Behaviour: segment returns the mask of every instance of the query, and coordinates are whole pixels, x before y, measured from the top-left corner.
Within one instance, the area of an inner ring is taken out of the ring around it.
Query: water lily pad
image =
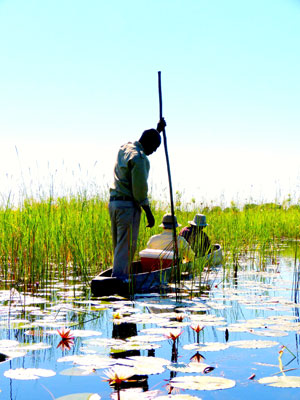
[[[71,335],[75,337],[83,337],[98,336],[102,335],[102,332],[98,331],[88,330],[73,330],[72,328],[71,333]]]
[[[200,344],[196,343],[185,345],[182,347],[186,350],[190,350],[207,351],[218,351],[225,350],[229,348],[229,344],[218,342],[207,342],[204,344]]]
[[[186,376],[176,377],[170,380],[170,384],[174,387],[183,389],[198,390],[213,390],[226,389],[231,388],[235,386],[235,380],[227,379],[222,377],[200,376],[196,376]]]
[[[143,333],[153,335],[164,335],[168,332],[168,328],[158,327],[160,328],[148,328],[142,329],[141,328],[140,333]]]
[[[187,322],[171,321],[165,321],[162,323],[158,325],[160,325],[165,327],[165,329],[172,328],[172,329],[176,328],[181,329],[183,327],[190,325],[190,322],[186,321]]]
[[[150,391],[144,392],[142,389],[138,388],[129,388],[131,389],[121,390],[120,392],[120,396],[121,400],[151,400],[155,398],[156,399],[159,392],[157,391]],[[118,400],[118,394],[114,392],[111,396],[111,400]]]
[[[89,346],[96,347],[106,347],[122,345],[122,344],[126,343],[124,340],[111,338],[94,338],[96,339],[92,339],[84,340],[83,343]]]
[[[193,363],[186,364],[182,364],[168,365],[167,368],[172,371],[178,372],[189,373],[203,373],[206,368],[210,367],[209,365],[204,363],[200,363],[192,362]]]
[[[150,312],[155,313],[164,313],[168,311],[169,310],[174,310],[175,305],[174,307],[174,305],[163,304],[165,305],[159,304],[152,304],[148,303],[150,304],[145,304],[149,310]]]
[[[260,336],[271,337],[281,337],[288,336],[288,333],[283,331],[266,329],[264,330],[249,330],[248,332],[254,335]]]
[[[168,400],[172,399],[177,400],[198,400],[201,398],[197,397],[187,394],[177,394],[173,395],[171,394],[169,395],[156,397],[155,399],[158,400]]]
[[[286,331],[284,332],[293,331],[300,331],[300,324],[295,322],[283,321],[277,324],[272,326],[272,330],[281,331]]]
[[[47,333],[42,329],[30,329],[26,331],[25,330],[24,334],[28,336],[41,337],[45,335],[43,334]]]
[[[116,363],[117,362],[107,357],[103,357],[93,354],[89,354],[87,355],[74,355],[62,357],[58,359],[57,358],[57,362],[72,362],[75,364],[83,366],[89,366],[95,369],[97,369],[106,368]]]
[[[244,348],[266,348],[273,347],[279,345],[279,343],[274,341],[253,340],[252,340],[243,340],[239,341],[233,341],[228,344],[233,347]]]
[[[61,329],[62,327],[62,323],[61,321],[45,320],[37,320],[30,325],[33,327],[41,327],[50,328]],[[71,325],[76,325],[75,321],[74,323],[69,322],[65,324],[69,326],[66,327],[64,326],[65,329],[70,329]],[[54,330],[52,331],[47,331],[47,334],[54,334]]]
[[[134,356],[133,356],[121,361],[125,364],[129,366],[133,367],[136,375],[151,375],[161,373],[165,371],[165,370],[164,366],[169,365],[171,362],[168,360],[162,358],[156,357]]]
[[[60,372],[60,375],[73,376],[85,376],[90,375],[95,373],[95,369],[91,367],[87,367],[82,366],[78,367],[75,367],[64,370]]]
[[[52,347],[52,345],[41,342],[37,343],[24,343],[20,344],[18,348],[23,349],[27,351],[31,351],[42,350],[48,349]]]
[[[113,353],[126,351],[137,350],[148,350],[157,349],[161,347],[160,345],[146,342],[144,343],[133,342],[126,342],[122,344],[114,346],[113,345],[110,351]]]
[[[27,355],[27,350],[23,350],[19,349],[20,350],[14,349],[0,349],[1,353],[5,354],[10,359],[21,357],[23,357]]]
[[[143,324],[152,323],[158,323],[162,321],[163,320],[159,317],[152,316],[154,315],[152,314],[135,314],[137,315],[132,315],[128,317],[124,317],[120,319],[114,319],[114,323],[139,323]]]
[[[128,357],[129,360],[133,360],[134,362],[138,362],[151,363],[156,365],[160,364],[161,365],[169,365],[172,363],[168,360],[163,358],[157,357],[136,356],[135,356],[131,356],[133,357]]]
[[[222,318],[202,318],[202,316],[192,316],[194,315],[190,316],[191,324],[199,324],[205,326],[219,326],[226,325],[226,321]]]
[[[232,305],[225,304],[221,304],[216,302],[207,302],[207,305],[215,310],[222,310],[228,308],[232,308]]]
[[[24,380],[33,380],[38,379],[41,377],[51,377],[57,374],[53,371],[48,369],[32,368],[18,368],[16,369],[11,369],[4,372],[4,376],[11,379]]]
[[[101,396],[95,393],[77,393],[75,394],[71,394],[54,399],[57,400],[101,400]]]
[[[20,344],[19,343],[17,340],[13,340],[3,339],[4,340],[0,340],[0,347],[1,349],[6,348],[11,348],[16,347]]]
[[[26,355],[27,354],[27,350],[25,348],[21,348],[19,342],[15,340],[0,340],[0,353],[2,353],[12,359],[13,358],[22,357]]]
[[[146,342],[152,342],[163,341],[167,339],[165,336],[147,335],[141,335],[139,336],[133,336],[126,339],[127,340],[133,342],[131,341],[137,342],[141,342],[139,343]]]
[[[22,329],[27,326],[29,325],[30,327],[30,322],[28,320],[22,319],[11,319],[8,321],[6,321],[6,323],[7,324],[3,325],[9,329]]]
[[[269,386],[287,388],[300,388],[300,377],[298,376],[269,376],[271,377],[267,377],[259,379],[258,382],[261,384],[265,384]]]

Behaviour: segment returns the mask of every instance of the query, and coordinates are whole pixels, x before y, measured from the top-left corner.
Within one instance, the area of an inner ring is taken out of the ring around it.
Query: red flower
[[[205,357],[198,352],[196,352],[190,359],[190,361],[194,362],[198,362],[198,363],[202,362],[203,359],[204,361]]]
[[[61,337],[63,339],[67,339],[72,340],[74,339],[73,335],[72,337],[70,332],[71,332],[70,328],[69,330],[65,330],[63,327],[61,331],[57,330],[57,331]]]
[[[57,348],[59,347],[64,351],[65,349],[70,350],[71,348],[74,344],[74,338],[75,337],[71,336],[70,330],[65,330],[63,327],[61,331],[57,330],[58,334],[61,336],[61,340],[58,345]]]
[[[191,329],[192,329],[197,333],[198,333],[204,329],[204,326],[200,326],[199,324],[197,325],[191,325]]]
[[[174,343],[178,338],[183,332],[184,331],[177,332],[179,331],[172,330],[174,331],[170,331],[169,334],[164,335],[169,339],[172,339]]]

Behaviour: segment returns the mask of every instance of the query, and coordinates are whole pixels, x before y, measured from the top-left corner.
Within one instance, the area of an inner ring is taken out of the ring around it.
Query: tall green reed
[[[0,210],[0,221],[2,228],[0,235],[0,252],[1,260],[0,271],[5,281],[10,281],[17,285],[31,287],[36,282],[44,283],[59,277],[65,279],[73,277],[74,282],[79,278],[88,281],[89,277],[103,266],[109,265],[112,260],[111,246],[110,225],[106,201],[100,197],[89,198],[84,194],[68,198],[63,198],[42,200],[26,199],[21,207],[15,209],[7,208]]]
[[[113,257],[107,197],[106,194],[90,196],[84,190],[77,194],[55,198],[51,195],[47,198],[36,199],[28,197],[16,208],[8,203],[0,208],[0,258],[0,278],[9,285],[20,286],[30,290],[36,283],[43,284],[59,279],[71,280],[75,284],[79,279],[89,283],[90,277],[111,265]],[[206,230],[212,243],[220,243],[223,249],[224,263],[227,271],[238,268],[242,256],[254,261],[258,258],[260,267],[264,268],[268,260],[276,262],[282,243],[288,239],[298,239],[300,235],[300,206],[272,204],[245,205],[241,210],[233,204],[225,209],[217,206],[207,207],[199,206],[194,202],[187,207],[183,202],[180,194],[176,192],[175,211],[178,222],[184,226],[198,213],[205,213],[209,224]],[[136,259],[138,252],[145,247],[150,236],[161,232],[160,224],[164,214],[169,211],[168,205],[152,199],[152,208],[156,221],[155,228],[146,228],[147,220],[142,212]],[[198,266],[193,273],[203,275],[202,267]]]

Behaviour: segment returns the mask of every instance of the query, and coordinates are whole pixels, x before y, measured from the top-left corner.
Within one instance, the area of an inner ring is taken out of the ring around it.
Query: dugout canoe
[[[216,244],[212,245],[212,251],[204,257],[203,256],[204,262],[204,264],[210,267],[216,267],[222,265],[223,259],[223,257],[222,248],[220,244]]]
[[[123,296],[127,296],[136,293],[147,293],[161,291],[165,290],[171,278],[172,267],[170,267],[163,269],[152,271],[143,272],[141,261],[132,262],[134,273],[130,274],[128,282],[124,282],[116,277],[112,277],[112,268],[103,271],[91,281],[91,291],[94,296],[107,296],[117,294]]]
[[[129,276],[128,282],[124,282],[116,277],[112,277],[112,268],[103,271],[91,280],[91,291],[94,296],[98,297],[114,295],[129,296],[127,295],[138,293],[165,292],[169,283],[173,280],[174,274],[174,268],[172,267],[172,263],[161,263],[159,268],[157,262],[155,265],[154,270],[149,269],[149,265],[145,265],[148,271],[144,272],[145,266],[140,260],[132,263],[132,272]],[[217,266],[222,264],[222,247],[218,244],[213,244],[213,251],[203,258],[204,264],[210,266]]]

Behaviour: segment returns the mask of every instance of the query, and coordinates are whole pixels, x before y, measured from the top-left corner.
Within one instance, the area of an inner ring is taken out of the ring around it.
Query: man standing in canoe
[[[114,171],[114,183],[110,190],[109,212],[111,221],[111,226],[114,254],[113,271],[112,276],[125,280],[128,278],[128,270],[133,258],[136,248],[140,222],[141,208],[145,211],[148,223],[147,227],[154,227],[155,220],[150,208],[148,197],[148,179],[150,164],[147,156],[151,155],[160,146],[161,142],[160,132],[162,132],[166,125],[165,120],[161,119],[157,125],[157,129],[153,129],[145,130],[139,140],[122,145],[118,153]]]

